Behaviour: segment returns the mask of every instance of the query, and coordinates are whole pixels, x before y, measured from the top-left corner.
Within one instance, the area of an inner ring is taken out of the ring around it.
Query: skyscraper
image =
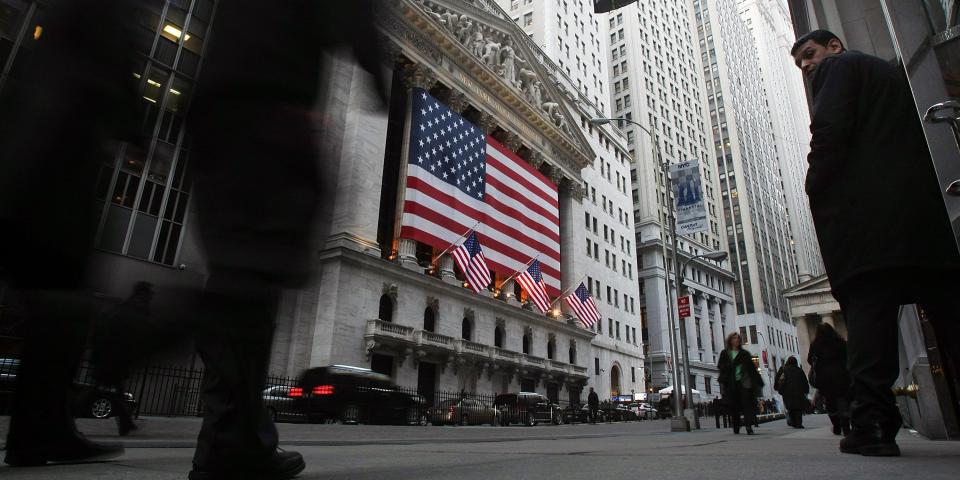
[[[798,277],[785,187],[785,183],[795,178],[794,173],[782,174],[778,155],[780,148],[770,111],[777,107],[789,108],[771,97],[755,40],[736,0],[693,0],[697,34],[701,52],[701,67],[706,83],[715,155],[717,162],[726,231],[726,242],[737,279],[735,293],[738,329],[767,376],[765,395],[772,395],[772,376],[786,355],[797,354],[796,333],[783,292],[785,288],[795,283]]]
[[[639,294],[636,277],[638,271],[634,241],[629,175],[631,163],[625,133],[611,126],[597,127],[590,124],[588,119],[609,116],[609,81],[606,74],[607,60],[602,54],[605,37],[601,32],[603,18],[593,14],[593,3],[588,0],[497,0],[502,7],[544,53],[541,63],[552,64],[556,83],[573,97],[570,105],[579,121],[575,126],[588,141],[595,158],[593,164],[581,171],[584,193],[583,204],[573,205],[577,222],[583,221],[583,235],[573,240],[575,255],[565,254],[564,268],[574,272],[572,288],[580,276],[599,306],[601,319],[593,329],[597,334],[592,341],[593,361],[589,385],[594,387],[602,398],[615,395],[626,397],[645,390],[644,367],[640,342],[642,302],[637,301]]]
[[[678,264],[684,266],[685,283],[693,295],[691,316],[685,319],[693,385],[707,398],[719,393],[716,377],[716,355],[723,349],[723,336],[733,325],[732,282],[734,277],[724,263],[692,259],[697,255],[724,249],[719,185],[706,118],[707,106],[703,80],[699,70],[697,44],[693,42],[691,9],[683,2],[656,1],[636,3],[610,13],[602,23],[607,29],[604,45],[611,85],[611,115],[639,122],[646,130],[627,123],[622,124],[633,161],[631,172],[635,224],[634,229],[640,273],[638,279],[643,306],[641,310],[644,340],[651,371],[650,383],[656,390],[671,384],[670,307],[676,296],[675,279],[668,286],[664,242],[672,249],[668,231],[665,235],[661,226],[669,224],[667,202],[673,198],[659,162],[675,163],[694,160],[699,162],[708,221],[706,231],[678,238]]]
[[[788,52],[794,40],[794,35],[787,5],[784,0],[740,0],[740,14],[753,36],[757,51],[762,80],[767,97],[769,117],[776,157],[779,163],[791,232],[791,245],[795,254],[797,275],[800,281],[823,274],[824,268],[806,194],[803,188],[806,170],[806,156],[809,151],[810,132],[809,127],[810,120],[802,77]]]

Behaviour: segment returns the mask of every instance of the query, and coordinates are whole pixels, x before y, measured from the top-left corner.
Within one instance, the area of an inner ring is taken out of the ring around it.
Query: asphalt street
[[[840,454],[825,415],[805,417],[807,429],[795,430],[778,421],[761,425],[756,436],[737,435],[707,425],[701,430],[688,433],[670,433],[667,421],[606,424],[523,427],[398,427],[280,424],[282,446],[303,453],[308,465],[300,479],[552,479],[564,478],[594,480],[600,478],[736,479],[889,478],[957,479],[960,474],[960,442],[932,442],[903,429],[898,438],[904,455],[898,458],[870,458]],[[112,422],[82,421],[79,426],[96,440],[123,443],[127,448],[125,455],[114,462],[21,469],[0,467],[0,477],[7,479],[185,479],[192,454],[192,438],[198,426],[196,419],[169,419],[153,418],[144,420],[144,429],[121,441],[114,435]]]

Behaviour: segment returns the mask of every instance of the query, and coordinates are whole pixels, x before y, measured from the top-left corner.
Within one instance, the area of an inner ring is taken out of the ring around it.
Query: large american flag
[[[488,286],[491,281],[490,271],[475,232],[471,232],[466,238],[452,253],[459,267],[464,273],[470,287],[477,293]]]
[[[589,292],[582,282],[575,291],[566,297],[566,301],[574,311],[583,324],[588,328],[600,321],[600,315],[597,306]]]
[[[541,271],[541,263],[535,258],[530,266],[519,275],[517,279],[524,291],[526,291],[528,296],[538,307],[544,313],[550,309],[550,299],[546,292]]]
[[[559,220],[557,187],[535,169],[422,89],[413,89],[410,144],[400,236],[416,240],[440,249],[446,249],[474,225],[479,242],[483,244],[487,263],[493,271],[508,275],[525,268],[530,258],[541,257],[543,279],[548,293],[557,296],[560,291],[560,265]]]

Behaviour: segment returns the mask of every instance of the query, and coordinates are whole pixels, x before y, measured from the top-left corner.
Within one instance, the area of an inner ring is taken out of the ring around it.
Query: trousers
[[[739,387],[734,391],[730,393],[730,398],[728,404],[728,411],[731,417],[732,426],[735,431],[738,431],[742,424],[749,428],[756,424],[756,400],[751,389],[747,388]]]
[[[852,381],[851,392],[850,418],[853,428],[871,428],[878,425],[888,433],[895,434],[901,423],[892,388],[899,375],[898,328],[901,305],[915,304],[929,320],[938,341],[939,353],[949,379],[957,374],[948,364],[950,359],[960,359],[958,336],[960,332],[960,298],[957,294],[960,283],[957,279],[958,272],[943,272],[896,269],[865,274],[853,278],[834,291],[847,322],[848,338],[848,368]]]

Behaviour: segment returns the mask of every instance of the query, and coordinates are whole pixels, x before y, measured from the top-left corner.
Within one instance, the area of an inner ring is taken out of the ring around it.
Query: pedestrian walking
[[[809,392],[809,384],[805,374],[799,366],[796,357],[791,356],[777,373],[775,380],[775,388],[783,397],[788,416],[788,425],[798,429],[803,429],[803,414],[809,404],[809,400],[807,396]]]
[[[820,29],[799,37],[790,52],[810,82],[813,102],[810,130],[812,134],[805,186],[825,266],[833,292],[847,321],[849,372],[852,378],[851,434],[840,441],[841,452],[892,457],[901,453],[894,439],[902,424],[891,388],[898,377],[898,318],[901,304],[918,304],[930,321],[945,356],[960,360],[960,324],[955,320],[960,307],[960,259],[915,104],[902,67],[873,56],[846,50],[837,35]]]
[[[727,416],[724,408],[724,404],[719,397],[713,399],[711,404],[713,413],[715,417],[716,424],[716,428],[719,429],[721,428],[721,418],[722,420],[722,428],[728,428]]]
[[[823,398],[827,412],[833,425],[833,434],[846,436],[850,431],[850,377],[847,367],[847,344],[831,325],[822,322],[816,330],[814,339],[810,346],[807,360],[810,367],[810,383]]]
[[[132,365],[136,364],[144,355],[137,350],[143,348],[142,339],[160,330],[151,327],[150,308],[154,295],[153,286],[148,282],[139,282],[134,285],[131,295],[118,305],[96,319],[94,323],[92,338],[92,362],[94,366],[94,375],[98,384],[122,393]],[[139,428],[133,419],[133,413],[125,402],[117,402],[118,413],[116,417],[119,435],[124,436]]]
[[[262,2],[235,0],[218,4],[192,104],[188,122],[194,183],[191,198],[207,260],[208,278],[194,317],[195,343],[205,367],[202,394],[205,411],[189,478],[195,480],[292,478],[306,467],[300,453],[279,450],[277,430],[262,403],[280,290],[305,286],[317,264],[312,238],[325,234],[316,214],[325,197],[321,185],[313,110],[316,96],[328,79],[323,69],[325,53],[347,49],[372,76],[380,99],[385,98],[373,0],[333,3],[302,0],[280,2],[264,10]],[[93,189],[108,140],[131,140],[138,121],[136,85],[131,81],[136,61],[138,2],[131,0],[92,2],[63,0],[50,10],[20,88],[8,97],[0,123],[0,267],[23,297],[28,320],[14,408],[7,439],[5,462],[13,466],[37,466],[52,461],[89,461],[117,457],[123,449],[95,444],[78,433],[70,415],[68,390],[78,364],[93,307],[82,288],[93,235]]]
[[[588,407],[590,414],[590,423],[596,423],[597,416],[599,408],[599,398],[597,394],[591,386],[590,388],[588,398]]]
[[[754,435],[753,428],[756,424],[757,399],[762,391],[763,382],[753,362],[751,353],[741,347],[741,339],[739,333],[731,332],[726,338],[725,349],[721,352],[718,365],[721,394],[727,411],[731,418],[734,433],[739,434],[741,423],[745,426],[748,435]]]

